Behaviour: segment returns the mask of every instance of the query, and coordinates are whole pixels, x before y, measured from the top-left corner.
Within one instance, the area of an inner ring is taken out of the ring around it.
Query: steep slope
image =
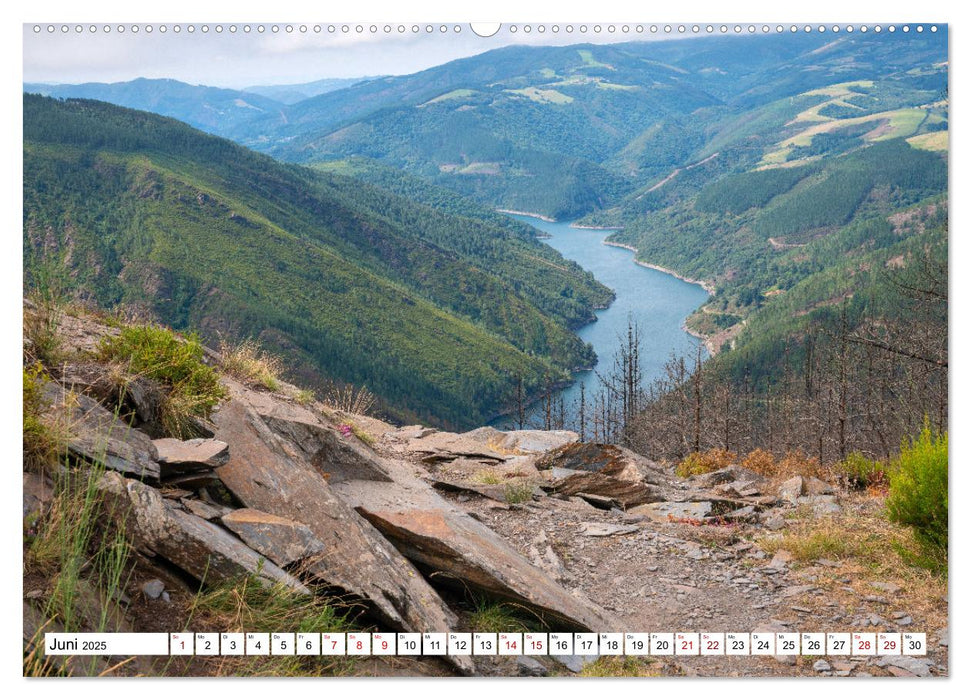
[[[69,268],[73,284],[103,305],[134,304],[178,327],[200,327],[206,334],[257,335],[293,360],[293,371],[325,385],[325,380],[365,384],[383,399],[393,415],[464,425],[482,422],[508,401],[520,376],[529,391],[566,377],[566,370],[592,362],[592,352],[564,326],[590,317],[592,304],[609,302],[610,292],[518,229],[437,212],[365,184],[277,163],[225,141],[206,136],[168,119],[88,101],[61,102],[29,95],[25,97],[24,245],[28,279],[44,259],[62,260]],[[521,255],[523,263],[537,249],[554,264],[540,267],[530,279],[537,289],[561,291],[562,303],[546,292],[547,312],[529,299],[491,269],[488,255],[476,266],[476,236],[494,250],[493,234],[515,243],[505,257]],[[464,256],[435,244],[431,235],[465,242]],[[413,225],[428,213],[424,228]]]

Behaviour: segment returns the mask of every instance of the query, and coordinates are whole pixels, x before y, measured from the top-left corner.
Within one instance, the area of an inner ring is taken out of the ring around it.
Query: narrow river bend
[[[597,311],[597,321],[585,326],[578,331],[579,338],[592,344],[599,358],[595,370],[575,373],[575,383],[557,393],[556,402],[562,396],[566,412],[566,427],[573,425],[575,407],[579,404],[580,386],[584,385],[588,401],[600,392],[601,386],[597,373],[606,374],[613,368],[622,337],[626,337],[628,318],[633,319],[639,327],[641,367],[645,385],[660,375],[671,354],[693,356],[699,341],[683,330],[683,324],[687,316],[706,301],[708,294],[700,285],[685,282],[669,274],[636,264],[632,251],[602,244],[611,231],[570,228],[571,222],[550,222],[524,215],[509,215],[551,236],[543,241],[593,273],[598,280],[615,291],[616,299],[608,309]],[[534,427],[541,427],[540,407],[532,406],[527,422]],[[516,417],[506,417],[496,421],[497,427],[511,428]]]

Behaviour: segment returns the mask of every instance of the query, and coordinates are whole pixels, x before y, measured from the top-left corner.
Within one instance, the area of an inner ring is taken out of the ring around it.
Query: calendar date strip
[[[701,632],[643,633],[493,633],[487,632],[417,633],[365,632],[255,633],[180,632],[176,633],[45,633],[45,654],[52,656],[236,656],[565,656],[785,656],[800,655],[823,656],[924,656],[927,652],[926,634],[913,632],[783,632],[721,633]]]

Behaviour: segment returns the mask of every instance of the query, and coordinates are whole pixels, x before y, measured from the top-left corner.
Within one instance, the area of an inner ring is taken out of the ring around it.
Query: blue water
[[[665,363],[674,355],[685,356],[693,361],[699,341],[684,331],[682,326],[687,316],[707,300],[709,294],[699,285],[685,282],[669,274],[635,264],[632,251],[602,244],[611,231],[570,228],[570,222],[549,223],[530,216],[509,215],[551,236],[543,241],[593,273],[597,280],[614,290],[617,297],[608,309],[597,311],[597,320],[578,330],[579,337],[592,345],[599,359],[595,369],[576,373],[574,383],[557,394],[563,398],[567,416],[566,427],[571,427],[579,402],[581,384],[585,387],[588,408],[602,388],[598,374],[609,374],[622,341],[626,337],[629,317],[639,327],[641,368],[645,387],[662,374]],[[533,406],[527,422],[533,427],[543,427],[538,418],[540,406]],[[507,417],[496,422],[500,427],[511,428],[514,418]]]

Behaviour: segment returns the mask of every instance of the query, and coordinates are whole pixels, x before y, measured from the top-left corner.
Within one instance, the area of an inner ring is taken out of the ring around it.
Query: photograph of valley
[[[701,26],[504,24],[487,31],[463,25],[23,24],[23,477],[23,675],[27,677],[949,677],[948,526],[949,52],[947,24]],[[586,653],[570,633],[686,633],[694,644],[752,643],[751,653],[635,653],[635,637],[619,652]],[[170,654],[48,653],[48,633],[172,633]],[[873,651],[755,646],[790,633],[864,633],[886,647]],[[414,634],[461,633],[437,653],[408,652]],[[511,639],[519,645],[493,655],[461,647]],[[902,648],[915,634],[925,646],[919,655]]]

